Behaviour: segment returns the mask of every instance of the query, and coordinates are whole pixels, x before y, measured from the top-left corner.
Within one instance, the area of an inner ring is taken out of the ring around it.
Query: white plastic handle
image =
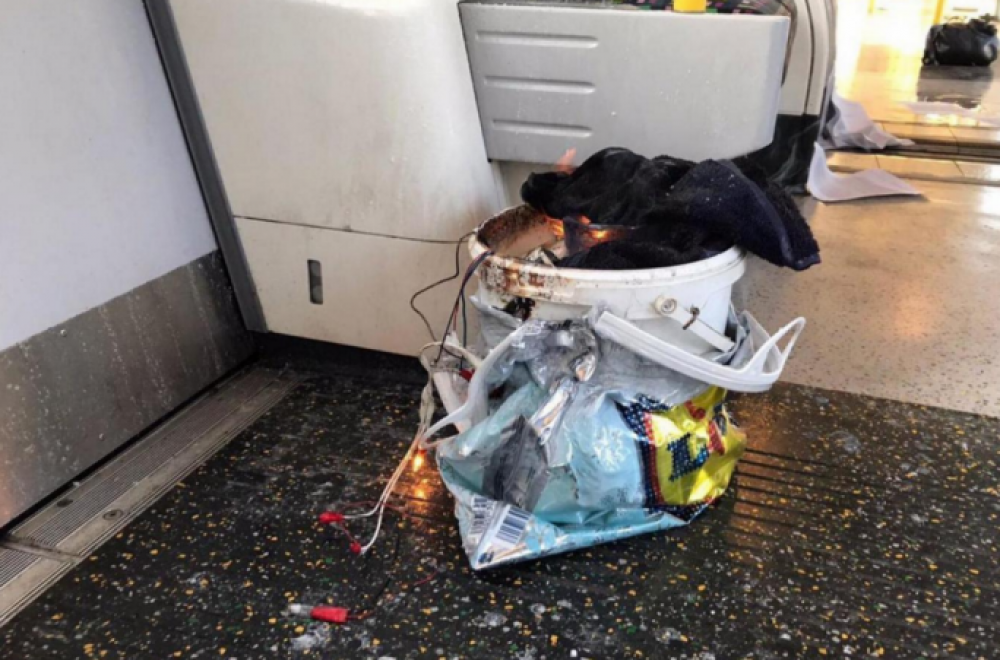
[[[488,390],[487,377],[492,371],[495,364],[507,350],[509,346],[520,338],[524,333],[524,325],[512,332],[490,352],[488,356],[478,365],[468,387],[466,401],[462,406],[436,423],[427,430],[423,437],[425,443],[443,428],[452,424],[457,425],[461,422],[468,422],[470,426],[478,423],[488,417]]]
[[[787,324],[773,336],[769,335],[753,316],[745,312],[752,340],[760,347],[747,364],[738,369],[719,364],[711,360],[696,356],[661,340],[623,319],[605,311],[600,317],[595,327],[596,332],[603,337],[615,342],[656,363],[700,381],[734,391],[747,392],[760,392],[768,390],[778,379],[791,352],[806,323],[805,319],[800,317]],[[791,336],[784,349],[778,349],[777,344],[787,336]]]

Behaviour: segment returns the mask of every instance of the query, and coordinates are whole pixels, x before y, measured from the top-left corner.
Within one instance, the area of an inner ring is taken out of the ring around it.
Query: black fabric
[[[829,116],[829,109],[825,116],[778,114],[773,139],[769,145],[747,156],[747,158],[765,170],[769,179],[793,194],[805,194],[809,170],[816,143]]]
[[[557,262],[556,266],[601,270],[622,270],[667,267],[689,263],[713,256],[729,248],[731,243],[698,228],[677,223],[664,223],[640,227],[625,240],[601,243],[585,251],[567,257]]]
[[[819,247],[808,224],[793,199],[779,182],[769,177],[762,168],[750,159],[742,158],[728,164],[737,166],[739,172],[763,193],[765,198],[759,205],[751,205],[747,210],[754,214],[769,213],[768,205],[772,206],[776,215],[773,234],[759,224],[753,226],[753,222],[761,222],[751,215],[751,224],[741,223],[738,218],[730,218],[725,228],[734,227],[741,228],[734,240],[735,243],[777,265],[787,266],[795,270],[803,270],[820,262]],[[786,237],[789,244],[783,243]]]
[[[696,164],[663,156],[650,160],[625,149],[613,148],[596,153],[571,174],[559,173],[532,174],[521,188],[523,200],[552,218],[586,217],[595,224],[639,227],[627,240],[597,245],[588,252],[564,258],[558,265],[568,267],[611,269],[662,267],[692,262],[736,244],[777,265],[803,270],[819,262],[819,249],[808,226],[791,197],[750,161],[706,161]]]
[[[1000,42],[997,38],[996,26],[978,19],[973,19],[966,23],[956,22],[932,26],[928,33],[923,60],[925,64],[933,64],[953,66],[987,66],[997,59]]]
[[[633,226],[647,224],[662,204],[667,190],[695,165],[691,162],[665,157],[660,157],[650,160],[623,148],[608,148],[594,154],[570,175],[556,172],[530,175],[521,190],[523,201],[555,218],[586,216],[593,223]]]

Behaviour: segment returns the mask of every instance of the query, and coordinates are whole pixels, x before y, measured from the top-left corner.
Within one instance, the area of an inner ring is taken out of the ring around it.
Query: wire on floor
[[[374,506],[366,512],[355,514],[338,514],[344,521],[361,519],[373,516],[377,517],[375,530],[368,542],[362,545],[356,541],[352,541],[352,551],[362,555],[368,552],[376,542],[381,531],[387,503],[394,491],[400,479],[418,451],[422,451],[426,448],[422,444],[424,435],[431,424],[435,410],[433,376],[440,364],[441,358],[446,350],[460,359],[467,359],[475,366],[480,360],[464,347],[448,343],[449,329],[455,324],[464,299],[464,290],[472,276],[483,262],[491,255],[493,251],[486,251],[474,259],[466,270],[442,341],[429,344],[420,350],[419,358],[428,373],[428,381],[421,393],[420,420],[417,430],[403,458],[397,466]],[[426,350],[434,346],[439,347],[438,354],[433,363],[427,361]]]

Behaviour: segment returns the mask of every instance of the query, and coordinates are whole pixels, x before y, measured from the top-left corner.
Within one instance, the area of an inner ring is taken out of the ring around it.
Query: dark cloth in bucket
[[[623,148],[608,148],[594,154],[570,174],[559,172],[531,174],[521,188],[522,200],[556,219],[584,216],[599,226],[616,224],[630,226],[650,224],[657,219],[668,190],[693,167],[695,163],[663,156],[649,160]]]
[[[568,256],[558,262],[556,266],[600,270],[624,270],[668,267],[690,263],[713,256],[727,249],[733,244],[695,227],[678,223],[659,223],[654,225],[640,226],[630,233],[627,240],[616,240],[598,244],[585,251]]]
[[[665,267],[705,258],[734,243],[777,265],[803,270],[819,262],[819,249],[809,227],[790,196],[783,189],[769,181],[763,171],[747,161],[708,160],[697,164],[665,156],[649,159],[622,148],[608,148],[593,155],[571,174],[557,172],[531,175],[521,189],[523,200],[552,218],[585,217],[597,225],[628,225],[650,230],[630,234],[627,244],[654,243],[661,248],[637,249],[623,245],[612,247],[596,246],[581,255],[572,255],[560,262],[560,266],[613,269]]]

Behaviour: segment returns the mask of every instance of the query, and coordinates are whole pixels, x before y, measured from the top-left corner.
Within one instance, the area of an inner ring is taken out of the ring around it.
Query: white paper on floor
[[[837,111],[835,116],[827,125],[827,138],[821,141],[826,148],[861,148],[867,150],[881,150],[887,147],[912,146],[913,140],[899,138],[887,132],[875,124],[861,104],[845,99],[834,90],[832,102]]]
[[[837,174],[832,172],[827,165],[826,155],[821,145],[816,144],[812,158],[807,186],[810,193],[822,202],[835,202],[894,195],[919,196],[920,192],[908,183],[888,172],[878,169],[871,169],[849,174]]]
[[[967,118],[972,119],[985,126],[996,128],[1000,127],[1000,116],[982,113],[977,109],[966,108],[954,103],[936,102],[904,102],[900,104],[912,112],[919,115],[941,115]]]

